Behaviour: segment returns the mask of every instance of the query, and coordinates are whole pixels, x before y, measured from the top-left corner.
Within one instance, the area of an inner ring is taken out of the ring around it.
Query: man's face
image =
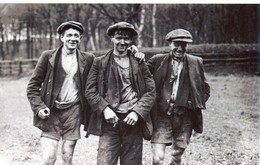
[[[131,47],[132,39],[129,34],[125,33],[120,33],[114,32],[116,33],[112,36],[111,41],[113,42],[114,46],[114,50],[120,54],[124,53],[127,49],[130,45]]]
[[[63,44],[67,49],[72,50],[76,49],[79,43],[80,43],[81,37],[80,32],[77,30],[71,28],[67,30],[61,35],[61,40],[63,43]]]
[[[178,58],[184,57],[183,56],[186,51],[187,45],[187,44],[186,42],[178,41],[172,41],[170,44],[171,49],[174,56]]]

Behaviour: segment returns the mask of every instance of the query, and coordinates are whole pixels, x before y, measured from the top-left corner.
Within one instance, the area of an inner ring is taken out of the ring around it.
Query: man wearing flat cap
[[[84,29],[81,23],[73,21],[69,21],[61,24],[57,29],[62,45],[58,48],[51,50],[44,51],[41,55],[27,87],[27,96],[34,114],[34,126],[38,127],[42,131],[41,138],[42,152],[45,165],[51,165],[55,164],[58,145],[59,140],[62,139],[62,164],[71,165],[74,149],[77,141],[80,137],[80,125],[83,124],[87,127],[89,116],[89,107],[84,96],[86,79],[94,58],[94,55],[78,50],[77,48],[81,40]]]
[[[106,54],[95,59],[92,66],[87,80],[86,89],[86,97],[93,110],[89,124],[88,133],[100,136],[97,160],[97,165],[116,165],[120,156],[120,165],[142,165],[142,146],[143,138],[148,139],[151,137],[152,128],[151,124],[150,111],[155,99],[155,85],[152,77],[146,64],[133,56],[140,53],[136,52],[133,46],[131,47],[132,42],[137,33],[133,25],[126,22],[119,22],[109,27],[106,34],[110,37],[113,44],[113,49]]]
[[[162,165],[164,158],[166,146],[172,145],[171,163],[169,164],[176,165],[181,164],[181,157],[189,143],[192,132],[194,130],[199,133],[202,133],[202,115],[201,110],[206,108],[205,104],[209,97],[210,91],[209,85],[206,82],[204,74],[202,58],[191,55],[186,53],[187,44],[192,42],[192,37],[189,31],[182,29],[177,29],[170,32],[166,35],[166,39],[169,43],[171,50],[168,54],[157,54],[150,58],[148,62],[148,66],[155,80],[157,97],[151,113],[154,129],[153,135],[151,141],[152,145],[153,161],[153,165]]]

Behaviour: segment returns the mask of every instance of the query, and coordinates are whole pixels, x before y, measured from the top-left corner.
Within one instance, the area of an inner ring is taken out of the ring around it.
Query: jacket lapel
[[[136,58],[132,56],[130,56],[130,62],[133,78],[134,82],[137,82],[138,70],[139,67],[138,66],[139,64],[137,60],[133,58]]]
[[[49,60],[51,67],[52,65],[52,69],[53,68],[55,64],[55,60],[57,55],[61,49],[63,47],[61,46],[53,52],[53,55],[52,53]]]
[[[78,63],[78,67],[81,77],[83,76],[84,70],[86,63],[86,59],[78,49],[77,51],[77,57]]]
[[[77,57],[78,69],[76,75],[75,74],[74,79],[78,88],[81,90],[81,85],[83,85],[84,77],[83,78],[84,74],[84,70],[86,65],[86,59],[78,49],[77,52]]]
[[[164,58],[160,64],[158,68],[157,73],[155,76],[156,84],[160,84],[159,87],[161,87],[163,82],[165,79],[167,75],[168,65],[170,56],[168,53],[168,55],[164,57]]]
[[[102,71],[106,70],[107,65],[112,54],[113,50],[110,50],[104,57],[101,62]]]

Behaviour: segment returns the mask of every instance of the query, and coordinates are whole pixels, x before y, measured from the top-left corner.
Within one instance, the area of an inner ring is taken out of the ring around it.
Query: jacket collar
[[[130,62],[132,71],[133,79],[134,77],[134,82],[137,82],[138,69],[139,67],[138,68],[139,63],[135,58],[135,56],[134,58],[131,54],[129,60],[130,58]]]
[[[137,82],[138,68],[139,68],[138,66],[139,64],[137,60],[131,55],[130,56],[130,63],[132,71],[133,79],[134,77],[134,82]],[[112,57],[113,49],[111,50],[106,54],[103,57],[101,61],[102,69],[103,70],[105,70],[103,71],[107,70],[107,66],[110,59]]]
[[[83,74],[86,63],[87,59],[86,61],[86,56],[83,56],[81,52],[77,49],[76,51],[78,60],[78,66],[81,76]]]
[[[164,80],[164,78],[166,78],[161,76],[166,76],[168,68],[169,61],[171,56],[170,52],[169,54],[166,54],[168,55],[164,57],[161,63],[158,68],[158,70],[157,74],[158,72],[157,76],[161,77],[158,79]]]
[[[105,54],[101,62],[102,66],[102,67],[106,67],[108,63],[111,56],[112,56],[113,50],[114,49],[111,50],[107,53]]]
[[[76,52],[78,60],[79,70],[80,68],[80,73],[83,73],[84,68],[86,61],[86,57],[82,55],[82,54],[77,48]],[[63,46],[63,45],[61,46],[54,51],[51,55],[49,61],[52,67],[54,66],[55,62],[56,56],[60,53]]]
[[[49,61],[52,67],[54,67],[55,61],[57,55],[61,50],[62,46],[61,46],[55,50],[50,56],[50,57]]]

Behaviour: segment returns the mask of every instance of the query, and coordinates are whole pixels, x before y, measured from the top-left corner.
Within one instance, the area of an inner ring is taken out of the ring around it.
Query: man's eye
[[[178,43],[174,42],[174,46],[179,47],[181,45]]]
[[[76,34],[75,37],[75,38],[79,38],[80,36]]]

